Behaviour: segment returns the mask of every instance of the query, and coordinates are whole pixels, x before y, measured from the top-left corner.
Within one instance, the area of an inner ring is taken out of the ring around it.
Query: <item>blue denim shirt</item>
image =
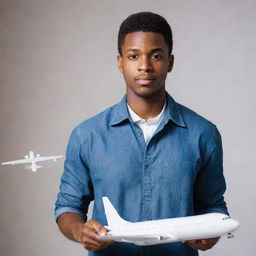
[[[227,210],[223,195],[225,191],[225,181],[223,176],[222,149],[221,138],[216,126],[191,110],[175,102],[170,95],[166,94],[167,99],[165,113],[162,121],[147,145],[144,140],[142,131],[136,124],[131,121],[127,108],[125,96],[120,103],[83,122],[73,130],[67,149],[64,171],[61,179],[60,190],[56,203],[55,214],[56,218],[64,212],[73,212],[79,214],[86,220],[89,203],[94,199],[93,218],[103,224],[107,225],[102,199],[103,195],[109,197],[120,216],[126,220],[133,222],[185,216],[213,212],[221,212],[227,214]],[[138,255],[179,256],[198,255],[197,251],[182,243],[173,243],[150,246],[137,246],[133,244],[116,242],[104,250],[89,253],[89,255],[122,255],[131,256]]]

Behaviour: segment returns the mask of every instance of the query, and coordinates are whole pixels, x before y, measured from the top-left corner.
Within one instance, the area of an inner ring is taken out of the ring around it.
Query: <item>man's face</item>
[[[139,96],[140,97],[147,98],[156,94],[165,91],[165,82],[167,74],[172,70],[173,62],[173,56],[169,54],[168,46],[167,45],[162,34],[151,32],[144,32],[140,31],[127,34],[122,47],[122,56],[118,56],[118,67],[123,74],[127,89],[127,95]]]

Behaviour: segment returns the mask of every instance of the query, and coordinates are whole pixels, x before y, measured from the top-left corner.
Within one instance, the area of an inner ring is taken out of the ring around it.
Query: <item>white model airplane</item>
[[[25,157],[25,159],[11,161],[2,163],[2,165],[11,165],[22,164],[31,163],[31,165],[26,166],[26,169],[32,169],[33,173],[34,171],[35,173],[38,168],[42,168],[42,166],[37,165],[37,161],[38,162],[44,161],[51,160],[57,161],[55,160],[64,156],[41,156],[38,154],[35,156],[33,151],[30,151],[28,156],[27,154]]]
[[[120,242],[126,242],[133,243],[137,245],[151,245],[174,242],[198,239],[203,239],[215,237],[219,237],[226,234],[231,237],[231,233],[239,227],[239,223],[235,220],[224,214],[218,213],[210,213],[201,215],[185,217],[156,220],[140,222],[136,222],[134,223],[126,221],[120,217],[115,209],[107,197],[103,197],[103,201],[108,224],[106,227],[109,231],[106,236],[99,236],[99,239],[104,240],[112,240]]]

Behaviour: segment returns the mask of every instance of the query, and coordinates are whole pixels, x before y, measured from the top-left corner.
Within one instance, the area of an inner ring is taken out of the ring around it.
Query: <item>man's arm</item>
[[[222,213],[228,215],[226,204],[223,196],[226,190],[226,186],[225,179],[223,173],[223,158],[222,143],[220,134],[215,126],[202,138],[201,152],[202,150],[202,164],[194,183],[194,210],[195,214],[200,214],[216,212]]]
[[[223,195],[225,191],[226,187],[225,180],[223,174],[223,159],[222,144],[221,137],[216,127],[207,134],[204,138],[202,148],[202,152],[204,152],[203,158],[203,164],[201,169],[198,174],[194,184],[194,204],[195,214],[201,214],[213,212],[220,212],[226,214],[228,214],[225,201]],[[215,238],[211,238],[207,239],[195,240],[186,241],[186,245],[187,244],[196,250],[200,250],[204,251],[212,248],[218,241],[219,237]]]
[[[57,220],[57,223],[60,230],[66,237],[73,241],[81,243],[87,250],[92,251],[100,250],[105,248],[111,244],[111,241],[102,241],[97,238],[100,235],[106,235],[107,229],[98,222],[94,220],[91,220],[85,223],[83,219],[79,214],[67,212],[59,216]]]
[[[99,250],[108,246],[112,242],[108,241],[99,241],[96,237],[100,234],[106,234],[106,229],[98,222],[94,220],[87,221],[87,215],[89,204],[94,198],[93,187],[88,166],[82,156],[87,156],[86,152],[85,145],[81,146],[81,140],[79,132],[79,129],[75,129],[72,133],[68,144],[63,174],[61,180],[60,189],[56,203],[55,214],[56,220],[60,230],[68,238],[77,242],[82,243],[87,250]]]

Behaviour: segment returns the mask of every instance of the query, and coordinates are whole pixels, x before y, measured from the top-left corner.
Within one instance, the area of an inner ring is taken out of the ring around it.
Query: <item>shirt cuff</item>
[[[87,218],[86,214],[82,211],[78,209],[70,207],[61,207],[55,210],[55,221],[57,221],[57,218],[62,214],[68,212],[79,214],[86,222]]]

